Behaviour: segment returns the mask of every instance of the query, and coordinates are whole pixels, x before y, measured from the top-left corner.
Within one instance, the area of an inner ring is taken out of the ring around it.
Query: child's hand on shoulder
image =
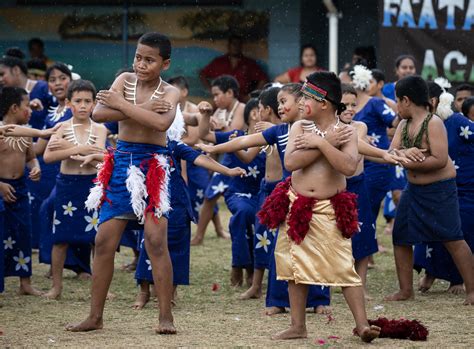
[[[198,104],[198,109],[200,114],[204,116],[209,117],[213,114],[213,109],[212,105],[208,102],[207,101],[203,101]]]
[[[41,133],[40,138],[46,138],[46,139],[50,137],[58,131],[61,126],[61,124],[57,124],[53,127],[48,129],[41,130]]]
[[[343,145],[350,141],[350,139],[352,136],[354,132],[354,128],[353,128],[349,126],[345,125],[337,128],[332,129],[328,130],[327,135],[326,133],[325,140],[328,142],[334,147],[338,148]]]
[[[275,125],[271,124],[273,123],[261,121],[259,123],[258,121],[255,127],[255,131],[258,132],[262,132],[271,127]]]
[[[36,98],[30,101],[30,108],[35,111],[42,111],[43,109],[43,105],[40,99]]]
[[[0,194],[5,202],[8,203],[12,203],[16,202],[16,196],[14,195],[16,191],[15,191],[14,187],[7,183],[1,182],[0,183]]]
[[[73,146],[73,144],[65,139],[63,138],[52,138],[48,143],[47,148],[51,151],[55,151],[59,150],[66,149]]]
[[[195,145],[196,147],[197,148],[204,152],[209,154],[213,154],[214,150],[214,146],[212,145],[205,144],[201,143],[199,143]]]
[[[305,133],[297,136],[295,140],[295,147],[298,149],[307,149],[318,148],[323,140],[323,138],[318,135],[314,133]]]
[[[41,169],[38,167],[33,167],[30,171],[29,175],[29,179],[36,182],[40,180],[41,176]]]
[[[239,167],[234,168],[228,169],[228,171],[227,176],[231,177],[235,177],[239,176],[241,177],[245,177],[247,174],[245,170]]]
[[[100,90],[97,94],[96,98],[98,102],[99,103],[105,106],[110,108],[119,110],[123,102],[125,102],[124,96],[115,91],[107,90]]]

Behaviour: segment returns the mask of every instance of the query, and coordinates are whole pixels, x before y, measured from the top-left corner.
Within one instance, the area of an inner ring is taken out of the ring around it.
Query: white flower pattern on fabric
[[[64,210],[64,215],[70,215],[68,216],[73,217],[73,212],[77,210],[77,208],[73,206],[71,201],[69,201],[67,205],[62,205],[62,207]]]
[[[384,104],[384,111],[382,113],[383,115],[387,115],[390,114],[391,116],[395,116],[395,113],[393,109],[391,108],[386,104]]]
[[[221,181],[217,184],[219,185],[215,185],[211,186],[211,190],[212,189],[214,194],[220,193],[224,193],[225,191],[228,187],[223,181]]]
[[[56,226],[62,223],[57,218],[56,210],[55,212],[54,210],[53,216],[53,222],[52,229],[52,233],[55,234],[56,230]]]
[[[90,216],[84,216],[84,218],[88,224],[85,229],[85,232],[88,232],[92,230],[94,228],[97,233],[99,219],[98,216],[98,212],[96,211],[94,211],[92,217]]]
[[[405,177],[404,168],[402,166],[396,165],[395,169],[396,173],[396,178],[403,178]]]
[[[148,259],[145,261],[148,266],[147,270],[151,271],[152,270],[151,261]]]
[[[199,213],[201,210],[203,205],[197,201],[196,201],[195,205],[194,210]]]
[[[374,133],[373,133],[369,136],[373,138],[373,142],[374,144],[378,144],[380,141],[381,136]]]
[[[464,139],[469,139],[469,135],[470,137],[473,133],[474,132],[470,131],[469,126],[463,127],[461,125],[461,131],[459,135],[460,136],[466,138]]]
[[[431,257],[431,253],[433,249],[434,248],[430,248],[427,244],[426,249],[426,258],[431,258],[432,256]]]
[[[256,165],[252,167],[250,166],[248,166],[248,170],[247,177],[249,177],[251,176],[256,179],[260,173],[260,172],[257,165]]]
[[[203,199],[204,197],[204,190],[202,189],[197,189],[196,193],[196,197],[200,199]]]
[[[19,251],[19,255],[18,256],[14,256],[13,259],[17,264],[15,267],[15,271],[20,271],[18,270],[22,269],[27,272],[29,271],[28,265],[26,265],[30,262],[31,258],[29,256],[25,256],[23,252],[24,251]]]
[[[263,234],[256,234],[257,239],[259,240],[257,244],[256,243],[256,248],[263,248],[267,254],[268,252],[268,246],[271,245],[271,241],[268,238],[268,236],[267,231],[264,231]]]
[[[29,204],[31,205],[35,198],[29,191],[27,194],[28,196]]]
[[[12,249],[13,251],[13,246],[16,242],[15,239],[14,241],[10,235],[6,240],[3,240],[4,245],[4,249],[6,250],[8,249]]]
[[[456,170],[458,170],[460,167],[457,165],[455,160],[453,160],[453,164]]]

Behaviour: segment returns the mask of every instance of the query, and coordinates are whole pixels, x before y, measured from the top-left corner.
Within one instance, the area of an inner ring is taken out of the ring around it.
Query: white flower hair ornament
[[[73,66],[69,64],[67,64],[67,66],[71,72],[72,78],[72,80],[77,80],[81,79],[81,76],[78,74],[72,71],[73,70]]]
[[[362,65],[355,65],[353,69],[350,73],[350,74],[352,78],[352,84],[355,88],[363,91],[367,90],[370,85],[370,80],[373,78],[371,70],[370,70],[366,67]]]
[[[454,100],[454,96],[445,90],[451,87],[451,85],[448,80],[442,77],[438,77],[433,81],[437,84],[444,90],[439,97],[438,105],[436,109],[436,113],[442,120],[446,120],[448,118],[454,113],[451,107]]]

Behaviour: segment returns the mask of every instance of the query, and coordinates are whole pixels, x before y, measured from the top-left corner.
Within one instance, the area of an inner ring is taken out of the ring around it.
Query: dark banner
[[[474,0],[379,0],[380,9],[379,54],[379,67],[384,70],[390,80],[394,80],[395,58],[402,54],[411,54],[417,59],[417,73],[422,75],[426,79],[432,80],[439,76],[445,77],[454,84],[465,82],[474,83]]]

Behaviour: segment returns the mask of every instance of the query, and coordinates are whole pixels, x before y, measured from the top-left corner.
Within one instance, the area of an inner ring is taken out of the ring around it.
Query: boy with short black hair
[[[4,249],[4,277],[15,276],[20,277],[20,286],[19,293],[25,295],[41,295],[41,292],[34,288],[31,284],[32,267],[31,226],[30,207],[25,174],[25,167],[29,168],[29,178],[34,181],[40,181],[41,171],[32,146],[32,138],[25,137],[1,136],[0,141],[0,195],[5,207],[3,231],[4,236],[2,249]],[[0,96],[0,115],[3,120],[2,125],[26,125],[31,117],[28,94],[24,89],[16,87],[4,87]]]
[[[453,105],[454,107],[454,111],[458,112],[462,112],[462,106],[465,100],[473,96],[474,96],[474,86],[466,83],[467,84],[462,84],[456,87],[454,93],[454,97],[455,97]]]
[[[357,230],[358,226],[356,198],[354,194],[346,192],[346,176],[351,176],[356,172],[358,160],[357,137],[355,132],[351,133],[347,142],[337,147],[330,144],[325,138],[329,131],[339,127],[340,123],[338,116],[345,108],[341,103],[341,82],[334,73],[318,72],[308,76],[302,90],[304,96],[301,103],[304,120],[295,123],[290,131],[288,145],[285,154],[285,167],[293,173],[287,180],[279,184],[272,194],[266,200],[261,212],[266,212],[266,216],[259,214],[271,226],[280,226],[275,252],[278,280],[288,280],[289,286],[291,321],[291,327],[274,335],[272,339],[290,339],[307,337],[305,308],[309,285],[341,286],[343,293],[356,321],[356,332],[364,342],[369,342],[378,337],[381,328],[369,326],[365,310],[364,299],[361,279],[355,271],[350,238]],[[309,136],[317,139],[316,149],[305,149]]]
[[[119,244],[121,236],[129,220],[137,220],[144,225],[145,246],[151,261],[156,292],[158,296],[160,309],[159,324],[155,331],[160,334],[175,334],[171,305],[173,287],[171,262],[167,246],[167,218],[170,210],[168,186],[169,180],[169,152],[167,145],[166,132],[174,120],[180,92],[175,88],[162,80],[161,73],[170,67],[171,43],[166,36],[156,32],[150,32],[141,36],[138,42],[133,65],[134,73],[124,73],[118,76],[109,90],[101,90],[97,95],[98,104],[93,112],[93,119],[98,122],[119,121],[119,131],[117,147],[114,153],[107,154],[102,167],[98,174],[96,184],[86,202],[87,207],[92,210],[100,208],[100,225],[96,236],[93,266],[92,294],[90,314],[82,323],[66,326],[69,331],[89,331],[103,328],[103,312],[106,298],[113,274],[115,252]],[[167,101],[168,107],[158,113],[154,110],[163,106],[163,101]]]
[[[53,284],[51,290],[44,295],[48,298],[55,299],[60,297],[62,290],[62,275],[68,247],[72,245],[83,247],[90,255],[90,247],[94,242],[98,222],[97,211],[89,216],[83,204],[87,197],[97,173],[96,166],[81,166],[80,162],[71,158],[70,156],[100,153],[104,151],[107,132],[105,127],[92,121],[90,117],[95,104],[95,88],[91,82],[83,80],[75,80],[69,84],[66,103],[72,114],[72,118],[62,123],[56,134],[52,136],[44,154],[45,163],[61,162],[60,171],[56,179],[56,193],[53,218],[52,251],[52,260],[51,264]]]

